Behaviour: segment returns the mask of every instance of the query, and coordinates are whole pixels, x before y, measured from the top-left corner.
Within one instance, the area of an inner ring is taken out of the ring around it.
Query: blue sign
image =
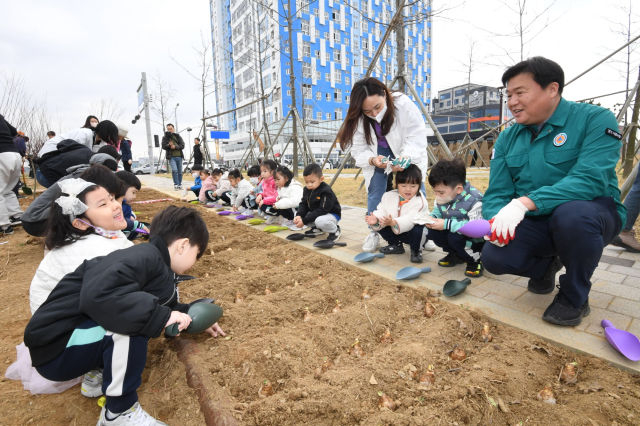
[[[138,91],[138,106],[142,105],[144,102],[144,93],[142,89]]]
[[[230,137],[230,132],[228,131],[210,131],[210,139],[229,139]]]

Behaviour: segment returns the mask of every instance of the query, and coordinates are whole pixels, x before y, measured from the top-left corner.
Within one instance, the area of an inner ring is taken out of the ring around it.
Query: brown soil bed
[[[221,325],[229,335],[226,339],[184,335],[178,338],[190,343],[188,362],[196,367],[189,373],[198,379],[211,404],[243,424],[526,424],[640,424],[640,378],[617,369],[596,358],[579,355],[553,345],[523,331],[492,322],[482,314],[446,303],[420,289],[403,286],[210,212],[201,208],[211,234],[208,251],[190,272],[200,278],[181,284],[181,298],[185,301],[212,296],[225,310]],[[139,393],[142,407],[170,424],[196,425],[205,423],[196,392],[188,386],[183,364],[175,352],[180,345],[161,338],[151,340],[150,355]],[[29,282],[42,256],[42,246],[19,229],[0,250],[0,282],[5,292],[0,304],[0,315],[5,325],[0,332],[0,354],[6,367],[15,359],[14,347],[22,341],[22,333],[29,317],[28,296]],[[93,424],[100,410],[94,401],[82,397],[77,386],[60,395],[32,395],[22,389],[21,384],[4,379],[0,383],[2,424]],[[577,384],[566,384],[557,379],[565,363],[577,362]],[[170,203],[136,204],[133,209],[148,219]],[[548,384],[558,402],[554,405],[537,400],[537,394]],[[398,406],[394,410],[378,408],[381,391]],[[418,378],[431,369],[435,383],[420,384]],[[465,360],[453,360],[449,354],[456,348],[465,350]],[[423,315],[425,302],[430,299],[436,312],[430,317]],[[158,192],[142,190],[140,199],[163,198]],[[483,340],[482,328],[488,323],[492,341]],[[357,339],[362,353],[353,348]],[[381,338],[389,329],[390,339]],[[371,298],[362,299],[366,289]]]

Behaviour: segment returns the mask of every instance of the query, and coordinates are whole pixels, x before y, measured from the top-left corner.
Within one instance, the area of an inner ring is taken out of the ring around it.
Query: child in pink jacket
[[[277,199],[278,194],[275,182],[275,173],[278,165],[272,160],[264,160],[260,166],[262,181],[261,183],[263,192],[256,197],[256,202],[258,203],[260,211],[265,212],[271,211]]]

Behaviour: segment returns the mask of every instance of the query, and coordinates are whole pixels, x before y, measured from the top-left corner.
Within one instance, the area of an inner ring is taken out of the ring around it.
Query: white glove
[[[523,219],[528,209],[524,204],[517,199],[513,199],[510,203],[505,206],[494,216],[491,228],[492,234],[495,230],[496,237],[502,237],[503,240],[513,240],[516,227]]]

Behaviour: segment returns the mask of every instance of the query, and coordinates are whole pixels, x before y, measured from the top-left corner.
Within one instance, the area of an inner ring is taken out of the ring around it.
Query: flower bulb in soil
[[[389,328],[387,328],[383,335],[380,338],[380,342],[383,343],[391,343],[393,342],[393,338],[391,332]]]
[[[425,304],[424,310],[424,314],[427,318],[431,318],[435,313],[435,308],[431,303],[427,302]]]
[[[547,385],[537,394],[537,399],[549,404],[556,404],[556,400],[552,391],[551,386]]]
[[[362,293],[361,295],[361,299],[364,300],[369,300],[371,297],[369,293],[369,292],[368,288],[365,288]]]
[[[463,348],[457,347],[453,349],[449,355],[452,360],[462,361],[466,359],[467,357],[466,353]]]
[[[360,344],[359,340],[356,340],[349,350],[349,354],[350,354],[358,358],[365,356],[365,353],[362,348]]]
[[[481,335],[483,342],[488,343],[486,342],[491,342],[493,338],[491,334],[490,333],[490,327],[488,323],[484,323]]]
[[[303,319],[304,322],[307,322],[311,320],[312,316],[311,311],[310,313],[309,308],[305,308],[305,313]]]
[[[577,362],[572,362],[564,365],[561,372],[560,376],[560,380],[568,384],[575,384],[577,381]]]
[[[423,386],[428,386],[432,385],[435,381],[435,375],[432,364],[430,365],[427,370],[422,373],[419,377],[419,384]]]
[[[339,300],[336,300],[336,304],[332,310],[332,313],[339,313],[341,310],[341,305]]]
[[[274,394],[274,390],[272,385],[270,381],[266,380],[262,383],[262,384],[258,392],[260,397],[266,397]]]
[[[378,395],[379,395],[378,404],[379,408],[385,410],[383,409],[387,409],[393,411],[397,409],[397,405],[395,401],[391,398],[382,392],[379,392]]]
[[[265,295],[270,295],[272,293],[268,286],[265,289]]]

